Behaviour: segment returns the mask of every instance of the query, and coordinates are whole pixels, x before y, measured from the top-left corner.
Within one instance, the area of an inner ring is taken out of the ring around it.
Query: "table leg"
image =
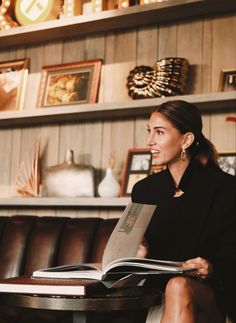
[[[86,312],[82,311],[74,311],[73,314],[73,323],[86,323]]]

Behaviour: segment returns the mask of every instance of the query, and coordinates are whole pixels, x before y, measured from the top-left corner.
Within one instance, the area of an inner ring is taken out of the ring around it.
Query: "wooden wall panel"
[[[101,166],[103,170],[103,176],[104,174],[104,170],[109,166],[110,158],[114,157],[115,162],[114,166],[114,170],[116,178],[120,181],[122,177],[128,149],[134,147],[134,123],[129,120],[121,120],[117,121],[113,121],[109,122],[109,121],[104,122],[103,127],[103,141],[101,159],[102,157],[102,162]]]
[[[15,196],[17,194],[16,189],[16,181],[21,158],[21,145],[22,139],[21,137],[22,133],[20,128],[17,128],[12,130],[12,144],[11,151],[8,152],[9,156],[10,166],[10,185],[11,189],[10,194],[11,196]]]
[[[134,132],[135,130],[134,146],[132,147],[139,148],[146,148],[147,146],[147,130],[148,118],[139,118],[135,119],[135,127]]]
[[[153,66],[157,60],[158,58],[158,28],[156,27],[148,27],[140,29],[137,32],[137,48],[136,65],[132,67],[134,68],[137,64],[137,66],[144,65]]]
[[[158,59],[161,59],[167,57],[173,57],[177,56],[177,46],[178,42],[177,33],[177,26],[175,25],[163,25],[165,26],[160,26],[159,31],[159,38],[158,55]]]
[[[212,91],[217,91],[219,83],[220,72],[222,69],[231,68],[236,69],[236,48],[235,44],[236,34],[236,16],[225,16],[213,20],[212,29]],[[236,130],[236,124],[232,123],[230,124],[226,122],[227,113],[223,113],[219,114],[212,114],[211,119],[211,140],[215,143],[216,147],[219,151],[236,151],[236,143],[235,145],[236,138],[235,134]],[[236,106],[235,109],[236,112]]]
[[[85,43],[84,38],[80,39],[65,40],[63,43],[63,63],[67,63],[71,62],[82,61],[84,60],[85,47]]]
[[[202,50],[202,63],[200,67],[201,71],[201,92],[203,93],[207,93],[211,92],[212,74],[212,19],[207,19],[203,21],[203,29]]]
[[[40,73],[41,69],[41,68],[44,64],[44,47],[41,45],[37,46],[36,44],[35,46],[29,47],[27,48],[26,53],[26,57],[30,59],[30,73]]]
[[[231,151],[232,152],[236,152],[236,128],[235,123],[226,121],[227,113],[223,113],[221,114],[217,114],[211,117],[211,140],[215,143],[216,147],[219,152],[227,152]]]
[[[236,34],[236,16],[225,16],[213,20],[212,33],[212,48],[213,46],[212,53],[212,90],[213,92],[218,90],[220,71],[227,68],[236,68],[236,48],[235,44]]]
[[[107,37],[106,46],[106,55],[105,64],[109,64],[109,68],[105,71],[104,76],[104,102],[114,102],[128,100],[129,98],[127,92],[126,83],[126,79],[130,70],[134,68],[136,56],[136,39],[137,35],[135,31],[127,31],[123,33],[117,33],[113,36],[111,35]]]
[[[55,42],[46,44],[44,47],[43,65],[51,65],[62,64],[63,50],[63,43],[59,41],[60,42]]]
[[[42,165],[43,167],[50,166],[58,164],[59,160],[59,151],[60,133],[60,129],[58,125],[46,125],[41,127],[39,137],[40,137],[41,145],[42,161]]]
[[[153,66],[158,59],[159,41],[159,29],[156,27],[148,27],[144,28],[140,28],[137,32],[137,54],[136,63],[134,67],[142,65]],[[146,148],[146,136],[147,122],[147,118],[135,118],[134,122],[134,140],[133,147],[138,148]]]
[[[190,72],[190,80],[189,85],[187,89],[188,93],[201,93],[201,75],[202,55],[203,29],[203,22],[198,20],[193,22],[188,22],[178,25],[177,44],[177,56],[182,57],[188,59],[191,67]]]
[[[2,61],[6,61],[15,60],[16,58],[16,51],[13,49],[9,49],[11,50],[1,50],[0,53],[0,59],[1,63]]]
[[[102,59],[104,58],[105,48],[105,39],[104,35],[100,35],[102,36],[97,36],[87,37],[85,40],[85,47],[84,56],[85,60]]]

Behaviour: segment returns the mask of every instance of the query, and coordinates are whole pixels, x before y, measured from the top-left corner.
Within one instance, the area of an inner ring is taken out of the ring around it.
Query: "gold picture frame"
[[[19,110],[23,108],[26,86],[27,79],[29,66],[29,59],[26,58],[24,59],[15,60],[0,62],[0,111]]]
[[[236,90],[236,68],[234,69],[223,69],[220,74],[219,88],[218,89],[219,92],[234,91]]]
[[[82,61],[57,65],[43,66],[41,72],[41,79],[36,107],[44,107],[61,106],[74,104],[95,103],[97,100],[100,76],[102,62],[101,58],[96,60]]]

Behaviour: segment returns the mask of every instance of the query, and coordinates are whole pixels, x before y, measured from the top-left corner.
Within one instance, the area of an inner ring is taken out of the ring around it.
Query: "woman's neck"
[[[190,160],[191,159],[187,159],[184,161],[180,160],[179,162],[169,165],[168,166],[170,172],[173,178],[176,188],[178,188],[180,182],[183,175],[189,164]]]

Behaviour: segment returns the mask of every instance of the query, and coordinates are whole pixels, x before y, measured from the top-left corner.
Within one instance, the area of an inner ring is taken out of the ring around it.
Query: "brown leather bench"
[[[103,252],[108,239],[118,219],[84,218],[52,217],[22,216],[0,217],[0,279],[15,277],[22,275],[31,275],[33,271],[38,269],[60,265],[84,262],[101,262]],[[72,315],[70,312],[39,310],[19,309],[12,307],[0,305],[0,323],[38,323],[50,322],[61,323],[68,323],[72,321]]]

